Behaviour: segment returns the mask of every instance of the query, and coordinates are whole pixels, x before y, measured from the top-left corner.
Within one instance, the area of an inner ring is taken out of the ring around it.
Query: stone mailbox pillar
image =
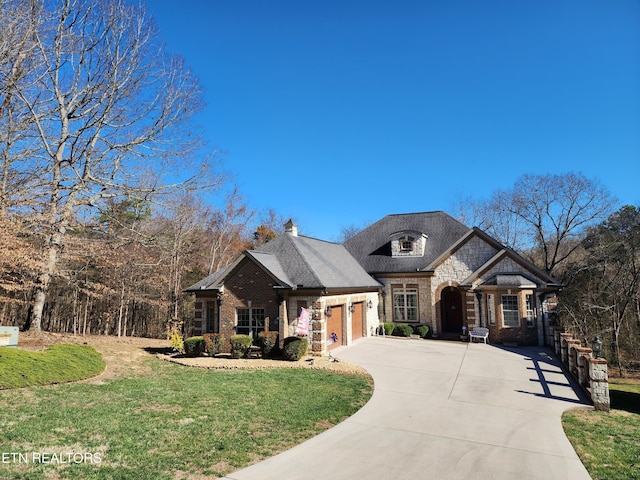
[[[610,410],[610,399],[608,383],[608,369],[606,359],[601,359],[589,358],[589,372],[591,391],[591,395],[595,410],[609,412]]]

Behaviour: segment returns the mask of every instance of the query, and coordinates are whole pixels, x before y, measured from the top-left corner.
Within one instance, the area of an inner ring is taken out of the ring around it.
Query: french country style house
[[[236,333],[256,335],[263,330],[278,331],[281,339],[294,334],[303,307],[310,313],[309,335],[312,352],[320,355],[337,346],[350,344],[359,338],[376,334],[381,322],[407,323],[413,325],[428,324],[434,337],[456,337],[474,326],[489,328],[489,342],[496,343],[542,344],[546,341],[549,303],[561,286],[557,281],[512,250],[505,247],[478,228],[468,228],[443,211],[386,216],[346,241],[343,245],[298,235],[296,226],[290,220],[285,226],[285,232],[258,249],[244,252],[234,263],[188,288],[196,297],[193,333],[221,333],[227,338]]]
[[[382,316],[384,321],[429,325],[434,336],[458,335],[476,325],[489,328],[489,341],[497,343],[544,344],[549,300],[562,287],[556,280],[512,250],[505,247],[478,228],[468,228],[442,211],[421,213],[392,215],[384,217],[345,242],[345,247],[365,270],[382,284]]]

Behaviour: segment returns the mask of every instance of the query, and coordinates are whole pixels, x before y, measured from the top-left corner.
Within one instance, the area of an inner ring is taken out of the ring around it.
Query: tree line
[[[253,242],[251,225],[260,217],[245,205],[237,189],[229,188],[229,177],[222,169],[218,153],[207,146],[192,118],[205,106],[198,81],[179,56],[169,54],[143,4],[124,0],[3,0],[0,4],[0,310],[0,322],[37,330],[150,335],[158,335],[167,319],[184,315],[183,286],[192,279],[216,270]],[[215,196],[217,207],[206,206],[202,198]]]
[[[588,179],[583,174],[570,172],[563,174],[524,175],[518,178],[512,187],[497,191],[487,200],[466,199],[458,205],[458,217],[466,223],[478,225],[507,246],[512,248],[560,281],[564,287],[558,298],[557,319],[558,325],[581,339],[585,346],[590,346],[596,337],[603,341],[603,355],[623,374],[629,370],[640,371],[640,207],[628,205],[620,206],[614,196],[595,179]]]

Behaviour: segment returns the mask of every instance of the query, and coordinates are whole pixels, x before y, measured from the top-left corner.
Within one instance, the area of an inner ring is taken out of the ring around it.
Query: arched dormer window
[[[427,235],[414,231],[406,231],[396,232],[390,236],[391,251],[392,257],[423,256]]]
[[[404,237],[399,239],[400,249],[400,251],[405,252],[409,252],[413,251],[414,243],[414,238],[410,236],[406,236]]]

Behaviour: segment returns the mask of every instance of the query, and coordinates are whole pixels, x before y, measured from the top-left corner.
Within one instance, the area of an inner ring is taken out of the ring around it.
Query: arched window
[[[414,242],[414,238],[410,236],[405,236],[399,240],[400,246],[400,251],[405,252],[409,252],[413,251]]]

